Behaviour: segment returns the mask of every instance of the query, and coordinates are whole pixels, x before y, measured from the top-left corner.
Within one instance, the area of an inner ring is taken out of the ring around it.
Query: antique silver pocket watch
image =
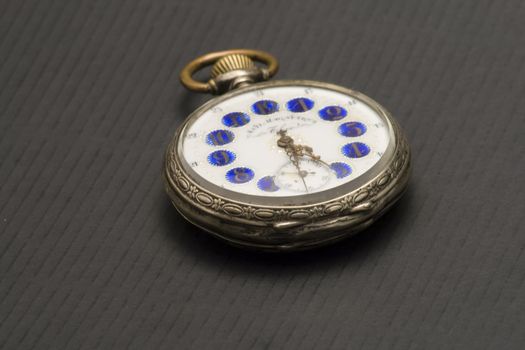
[[[399,126],[387,111],[375,101],[359,92],[324,82],[300,80],[266,81],[277,72],[278,64],[274,57],[263,51],[240,49],[207,54],[192,61],[181,72],[181,83],[192,91],[220,94],[191,113],[177,131],[167,150],[164,170],[167,190],[174,205],[185,218],[197,226],[233,244],[264,250],[294,250],[311,248],[331,243],[364,229],[381,216],[402,194],[408,182],[410,159],[409,146]],[[200,69],[213,64],[210,80],[206,83],[193,80],[193,74]],[[265,67],[255,66],[254,61],[263,63]]]

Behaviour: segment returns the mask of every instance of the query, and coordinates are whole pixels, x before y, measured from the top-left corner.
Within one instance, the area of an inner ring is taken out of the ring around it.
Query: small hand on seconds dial
[[[329,165],[325,162],[320,159],[320,156],[318,156],[313,153],[313,149],[309,146],[303,145],[296,145],[292,137],[288,136],[286,130],[280,130],[276,133],[279,135],[279,139],[277,141],[277,145],[281,148],[283,148],[290,159],[292,163],[296,168],[299,175],[304,185],[306,192],[308,192],[308,188],[306,184],[305,178],[308,174],[308,172],[301,169],[299,163],[300,157],[306,156],[317,162],[321,163],[329,167]]]

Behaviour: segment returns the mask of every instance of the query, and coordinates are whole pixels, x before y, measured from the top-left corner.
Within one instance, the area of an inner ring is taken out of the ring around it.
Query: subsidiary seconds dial
[[[291,163],[284,165],[278,172],[276,178],[277,186],[297,193],[309,193],[325,186],[332,176],[335,176],[332,170],[323,164],[309,159],[300,160],[299,170]]]

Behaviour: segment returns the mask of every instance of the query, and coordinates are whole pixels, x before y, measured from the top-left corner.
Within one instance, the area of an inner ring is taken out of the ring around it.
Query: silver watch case
[[[364,94],[335,85],[321,82],[301,80],[277,80],[250,85],[237,89],[208,101],[191,114],[177,130],[166,151],[164,174],[167,191],[175,208],[190,222],[208,232],[234,245],[262,250],[277,251],[286,251],[306,249],[328,244],[352,235],[366,228],[381,216],[402,194],[407,186],[410,169],[410,150],[406,139],[399,126],[388,112],[379,104]],[[179,140],[185,129],[206,111],[223,101],[237,95],[264,88],[278,86],[298,86],[323,88],[346,94],[367,104],[377,112],[389,129],[390,142],[381,159],[369,170],[354,180],[340,186],[322,192],[290,197],[271,197],[247,195],[227,190],[211,183],[199,176],[185,161],[181,154]]]

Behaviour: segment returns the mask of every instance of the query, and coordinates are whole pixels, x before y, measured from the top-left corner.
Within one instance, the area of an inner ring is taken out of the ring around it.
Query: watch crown
[[[239,54],[231,54],[233,55],[228,55],[220,59],[213,65],[211,73],[212,78],[215,78],[222,74],[238,70],[248,70],[252,69],[256,67],[254,63],[248,56]]]

